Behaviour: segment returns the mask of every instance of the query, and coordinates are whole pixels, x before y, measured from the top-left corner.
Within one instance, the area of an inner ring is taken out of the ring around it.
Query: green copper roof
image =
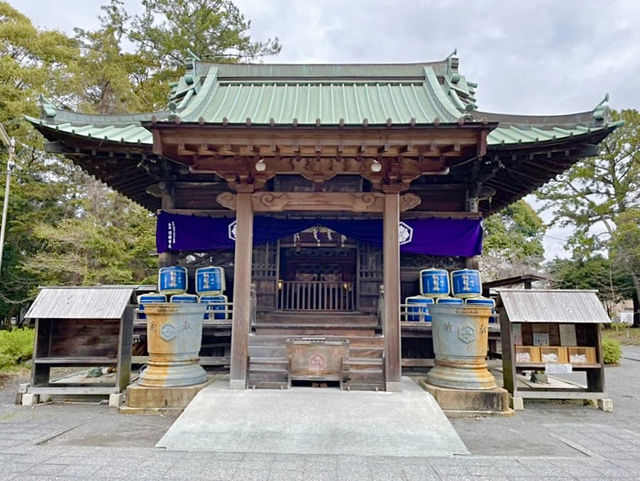
[[[82,114],[56,109],[43,98],[43,119],[28,117],[29,121],[48,130],[54,130],[81,137],[128,144],[152,144],[151,134],[141,125],[150,121],[219,124],[284,125],[385,125],[390,121],[395,125],[414,123],[420,125],[457,122],[461,117],[475,122],[487,119],[500,125],[487,136],[489,146],[539,143],[576,137],[610,127],[606,120],[606,98],[592,111],[564,116],[543,117],[506,115],[480,112],[476,108],[475,90],[477,86],[458,73],[458,57],[452,56],[440,62],[408,64],[348,65],[209,64],[197,63],[172,86],[168,110],[154,113],[115,116]]]
[[[40,125],[49,129],[89,139],[102,140],[131,144],[152,144],[152,136],[150,132],[140,125],[140,122],[126,124],[100,123],[86,123],[81,124],[68,122],[58,123],[32,117],[26,115],[26,120],[35,125]]]
[[[307,125],[361,125],[364,121],[370,125],[385,125],[389,119],[395,124],[430,124],[437,120],[446,123],[456,122],[464,113],[465,106],[453,89],[443,89],[433,65],[424,64],[407,66],[381,66],[377,69],[366,66],[252,66],[208,66],[206,75],[200,81],[189,78],[193,86],[189,91],[186,82],[177,85],[172,96],[174,115],[184,122],[245,124],[249,118],[252,124]]]
[[[138,123],[122,125],[116,124],[86,124],[82,125],[66,122],[59,124],[31,117],[26,117],[31,123],[54,130],[86,138],[131,144],[152,144],[152,134],[142,126]],[[490,132],[487,140],[489,146],[524,144],[531,144],[548,141],[562,140],[571,137],[577,137],[609,128],[618,124],[608,123],[600,126],[590,126],[576,125],[572,128],[549,127],[545,129],[523,125],[519,127],[513,126],[499,127]]]

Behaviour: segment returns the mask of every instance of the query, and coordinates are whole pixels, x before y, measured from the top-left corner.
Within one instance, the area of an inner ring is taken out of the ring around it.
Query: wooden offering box
[[[338,381],[341,387],[346,376],[345,365],[349,358],[349,341],[318,338],[301,338],[297,339],[290,339],[286,341],[289,364],[289,387],[293,381]]]

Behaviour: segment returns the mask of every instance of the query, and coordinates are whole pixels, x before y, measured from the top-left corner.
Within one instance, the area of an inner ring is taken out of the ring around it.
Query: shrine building
[[[123,115],[90,115],[58,109],[43,99],[41,118],[27,118],[48,140],[47,151],[64,155],[97,179],[157,215],[157,244],[160,266],[184,265],[192,271],[204,265],[224,266],[231,313],[203,342],[203,352],[230,368],[230,386],[235,388],[283,386],[287,379],[286,339],[295,336],[350,339],[350,386],[354,389],[397,390],[403,369],[429,366],[433,359],[428,327],[409,322],[402,307],[406,298],[417,294],[419,270],[431,267],[476,268],[482,249],[482,220],[532,192],[584,157],[597,154],[599,143],[618,126],[609,120],[606,99],[592,110],[567,115],[539,116],[513,115],[480,111],[476,103],[476,85],[459,72],[459,59],[453,55],[441,61],[410,64],[213,64],[189,61],[185,75],[173,85],[167,110],[150,113]]]

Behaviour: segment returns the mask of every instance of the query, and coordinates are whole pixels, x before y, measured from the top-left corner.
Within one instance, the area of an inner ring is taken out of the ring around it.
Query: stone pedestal
[[[424,380],[420,382],[421,386],[433,396],[448,417],[471,417],[495,415],[502,416],[509,416],[514,414],[514,411],[509,408],[509,396],[507,391],[502,388],[475,390],[466,390],[446,388],[432,385]]]
[[[148,413],[165,411],[182,410],[188,405],[198,392],[211,382],[206,381],[197,385],[177,387],[147,387],[134,384],[127,387],[126,394],[126,406],[120,407],[120,412],[127,414]]]

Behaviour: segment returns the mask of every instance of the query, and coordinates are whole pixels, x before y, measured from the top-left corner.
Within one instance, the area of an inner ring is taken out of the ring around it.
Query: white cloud
[[[457,46],[461,62],[461,72],[479,84],[478,95],[479,106],[482,110],[529,114],[556,114],[591,110],[609,91],[613,108],[640,108],[640,91],[637,80],[640,76],[640,29],[636,27],[640,14],[640,2],[633,0],[588,1],[582,0],[542,0],[534,2],[508,2],[501,0],[480,0],[472,2],[415,0],[409,1],[368,0],[235,0],[236,4],[252,23],[252,36],[257,40],[278,36],[283,44],[282,55],[264,61],[317,63],[336,62],[414,62],[443,59]],[[39,26],[71,32],[74,26],[93,28],[98,25],[99,6],[107,0],[8,0],[12,5],[27,15]],[[569,233],[552,230],[544,240],[550,256],[562,255],[562,241]],[[141,11],[139,0],[126,0],[127,7],[134,13]]]

